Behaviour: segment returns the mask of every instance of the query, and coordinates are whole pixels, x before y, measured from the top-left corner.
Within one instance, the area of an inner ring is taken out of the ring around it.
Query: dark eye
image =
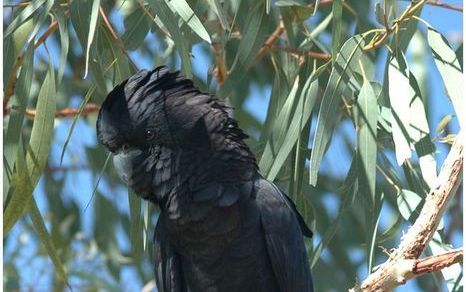
[[[124,152],[128,151],[130,147],[129,148],[129,144],[125,144],[127,143],[123,144],[122,144],[121,148]]]
[[[149,129],[148,128],[145,132],[145,139],[148,141],[152,140],[154,138],[155,134],[153,130]]]

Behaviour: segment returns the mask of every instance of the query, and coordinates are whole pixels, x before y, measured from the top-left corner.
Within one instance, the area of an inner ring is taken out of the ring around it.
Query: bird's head
[[[176,155],[185,150],[196,151],[200,153],[207,153],[213,151],[212,133],[217,132],[228,126],[229,117],[225,106],[217,98],[201,92],[193,86],[193,82],[178,72],[171,72],[165,67],[159,67],[151,71],[142,70],[117,86],[108,94],[100,110],[97,122],[97,134],[99,142],[111,151],[114,155],[114,164],[117,171],[123,180],[140,195],[144,197],[154,196],[153,189],[169,182],[176,170]],[[164,199],[155,197],[154,201],[159,201]]]

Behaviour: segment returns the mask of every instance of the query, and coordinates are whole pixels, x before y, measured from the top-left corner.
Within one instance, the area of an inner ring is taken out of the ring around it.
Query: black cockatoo
[[[190,79],[185,78],[180,72],[171,72],[165,67],[159,67],[151,71],[142,70],[113,89],[103,103],[97,121],[97,139],[114,154],[114,165],[121,178],[141,197],[158,205],[161,210],[154,234],[155,274],[158,292],[206,292],[210,291],[227,292],[265,291],[302,292],[314,291],[303,237],[312,235],[290,199],[272,183],[263,178],[259,173],[255,158],[244,141],[246,136],[228,112],[228,107],[216,97],[199,91]]]

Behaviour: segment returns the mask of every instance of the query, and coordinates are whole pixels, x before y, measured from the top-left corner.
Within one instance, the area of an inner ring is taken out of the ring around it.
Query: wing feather
[[[294,207],[287,199],[283,193],[274,185],[266,180],[262,178],[257,180],[255,185],[256,189],[256,198],[259,208],[261,216],[261,221],[265,238],[267,250],[274,274],[281,291],[292,291],[313,292],[313,287],[309,264],[299,219],[299,214]]]

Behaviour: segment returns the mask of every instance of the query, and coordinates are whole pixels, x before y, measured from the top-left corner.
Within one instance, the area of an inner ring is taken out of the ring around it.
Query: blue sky
[[[10,244],[5,247],[4,256],[6,260],[15,250],[19,246],[24,247],[19,251],[21,255],[17,260],[17,265],[21,268],[23,276],[27,275],[25,285],[33,287],[50,287],[50,278],[37,274],[46,266],[44,275],[51,273],[51,264],[48,260],[31,258],[38,246],[35,237],[29,237],[22,232],[23,224],[17,224],[12,231]],[[66,177],[64,191],[60,195],[66,200],[74,200],[80,205],[85,228],[83,236],[91,236],[94,210],[92,201],[87,211],[83,211],[90,199],[96,182],[96,175],[86,170],[72,171]],[[462,39],[462,13],[426,5],[423,11],[422,17],[445,36],[455,48]],[[443,88],[442,81],[432,61],[428,61],[428,68],[430,99],[430,127],[434,132],[438,123],[443,116],[453,112],[451,104],[447,100]],[[70,143],[63,164],[64,166],[75,165],[87,161],[84,151],[85,147],[96,146],[94,126],[83,121],[79,121]],[[335,137],[323,161],[321,171],[345,176],[349,166],[350,154],[343,145],[341,138]],[[245,105],[245,109],[249,111],[261,121],[265,119],[271,88],[269,86],[261,87],[253,85],[250,89],[250,96]],[[57,122],[55,129],[55,139],[50,158],[50,165],[59,165],[60,154],[70,126],[71,120],[62,120]],[[104,179],[99,186],[99,190],[115,202],[118,209],[128,213],[126,188],[120,187],[116,188],[109,186]],[[204,81],[212,61],[201,51],[200,45],[193,47],[193,68],[196,75]],[[139,290],[143,284],[134,281],[134,269],[128,268],[121,272],[125,290]],[[44,192],[44,183],[42,179],[34,193],[42,213],[46,214],[48,208]],[[152,61],[136,53],[132,53],[132,57],[140,68],[149,68],[153,66]],[[334,194],[330,194],[323,199],[327,208],[336,210],[339,203],[338,198]],[[59,48],[55,45],[49,45],[54,60],[58,60]],[[440,146],[437,158],[440,164],[445,157],[446,148]],[[122,249],[128,248],[128,241],[120,233],[119,242]],[[351,124],[346,124],[336,131],[354,132]],[[462,245],[462,237],[456,236],[453,243],[456,247]],[[112,15],[112,20],[114,24],[122,23],[118,15]],[[71,106],[79,106],[80,98],[73,98]],[[417,288],[412,284],[403,288],[414,292]],[[444,1],[452,4],[461,5],[461,1]],[[453,120],[453,129],[458,130],[458,124]],[[390,223],[389,218],[381,224],[386,226]],[[359,274],[363,276],[367,271],[361,270]],[[122,27],[117,25],[117,30],[122,31]],[[425,27],[421,27],[421,31],[425,31]]]

